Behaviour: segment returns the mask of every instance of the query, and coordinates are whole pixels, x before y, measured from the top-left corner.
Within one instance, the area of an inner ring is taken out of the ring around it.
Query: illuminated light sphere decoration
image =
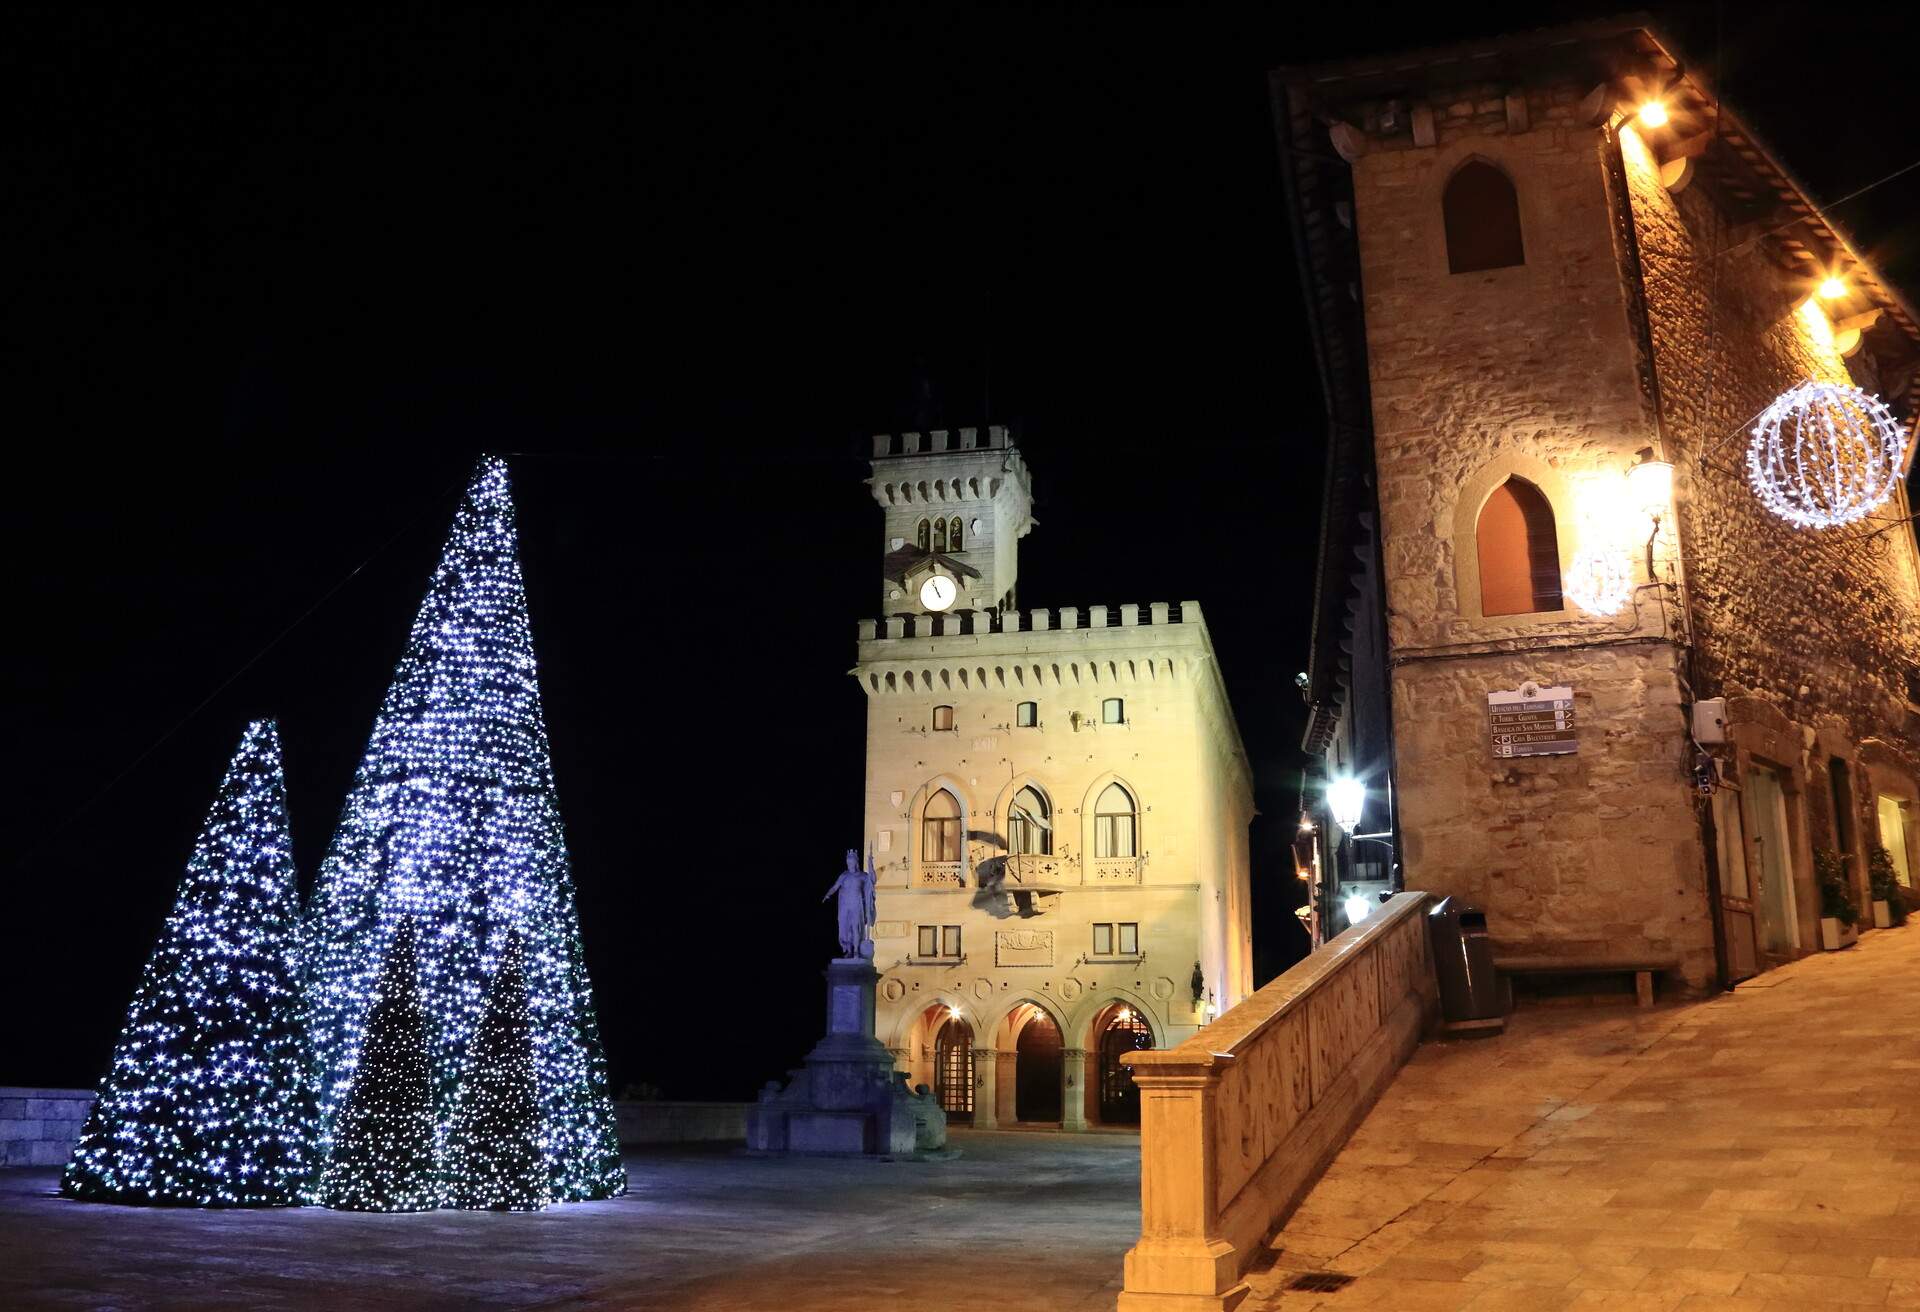
[[[539,1211],[547,1204],[547,1175],[540,1144],[541,1120],[521,941],[516,934],[503,955],[488,992],[486,1010],[467,1051],[467,1070],[459,1088],[444,1151],[444,1201],[455,1208],[518,1211]]]
[[[1904,440],[1899,425],[1879,398],[1847,385],[1807,380],[1784,392],[1758,417],[1746,452],[1750,483],[1766,509],[1800,528],[1822,528],[1844,525],[1861,519],[1889,500],[1900,477]]]
[[[309,1075],[310,1055],[298,977],[299,915],[278,738],[271,720],[249,724],[199,834],[173,906],[140,981],[95,1104],[62,1179],[61,1192],[72,1198],[123,1203],[234,1207],[299,1205],[307,1200],[316,1174],[315,1111]]]
[[[394,676],[318,879],[309,921],[306,962],[324,1150],[352,1086],[381,953],[402,917],[415,920],[436,1127],[444,1142],[490,983],[514,933],[522,937],[548,1193],[553,1201],[612,1197],[625,1189],[603,1053],[579,936],[578,916],[545,727],[505,463],[489,456],[476,468]]]
[[[377,997],[366,1020],[353,1085],[338,1116],[319,1200],[334,1209],[377,1212],[429,1211],[440,1205],[433,1085],[428,1057],[426,1013],[418,996],[417,934],[412,919],[403,920],[385,949]]]
[[[1564,587],[1565,595],[1586,611],[1599,615],[1610,615],[1619,611],[1631,598],[1633,586],[1629,571],[1620,552],[1586,548],[1574,556]]]

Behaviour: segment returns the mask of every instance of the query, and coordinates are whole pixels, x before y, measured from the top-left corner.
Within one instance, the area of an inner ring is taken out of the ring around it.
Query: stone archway
[[[1092,1023],[1092,1064],[1087,1093],[1089,1120],[1100,1124],[1138,1126],[1140,1119],[1139,1094],[1129,1068],[1119,1059],[1127,1053],[1156,1047],[1152,1026],[1140,1009],[1123,1001],[1105,1007]]]

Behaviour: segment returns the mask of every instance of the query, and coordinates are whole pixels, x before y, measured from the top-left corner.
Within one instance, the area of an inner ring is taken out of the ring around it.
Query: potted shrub
[[[1906,918],[1906,907],[1890,852],[1886,848],[1876,845],[1872,849],[1869,861],[1869,884],[1874,926],[1878,928],[1888,928],[1902,925]]]
[[[1845,863],[1838,853],[1831,849],[1817,848],[1813,852],[1815,872],[1821,900],[1821,927],[1822,945],[1826,951],[1836,951],[1852,945],[1857,937],[1854,927],[1858,913],[1849,889]]]

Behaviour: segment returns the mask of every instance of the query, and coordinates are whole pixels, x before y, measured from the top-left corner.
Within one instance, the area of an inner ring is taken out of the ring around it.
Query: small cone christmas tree
[[[486,997],[489,969],[515,931],[522,937],[541,1125],[539,1137],[552,1201],[612,1197],[626,1188],[589,981],[544,718],[505,463],[486,457],[477,468],[422,603],[319,875],[309,925],[308,973],[323,1147],[330,1147],[366,1024],[380,948],[401,916],[416,917],[436,1123],[447,1130]]]
[[[61,1182],[66,1196],[97,1201],[224,1207],[299,1205],[315,1178],[315,1111],[309,1079],[310,1054],[297,965],[299,917],[277,733],[271,720],[249,724],[198,837],[173,907],[139,985],[101,1090]]]
[[[445,1194],[449,1204],[457,1208],[526,1211],[543,1210],[548,1200],[547,1173],[540,1143],[541,1119],[521,939],[512,934],[488,992],[485,1011],[467,1051],[466,1069],[456,1100],[446,1144]]]
[[[403,919],[386,953],[377,998],[369,1014],[351,1088],[338,1121],[320,1195],[326,1206],[342,1210],[397,1212],[431,1210],[438,1205],[432,1084],[427,1054],[427,1020],[418,995],[415,934],[412,919]]]

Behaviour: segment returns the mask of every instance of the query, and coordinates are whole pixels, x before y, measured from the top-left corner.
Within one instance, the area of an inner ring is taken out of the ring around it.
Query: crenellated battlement
[[[989,450],[1003,450],[1012,446],[1006,425],[989,425],[983,430],[977,427],[968,427],[893,434],[878,434],[873,437],[873,457],[877,460],[904,456],[931,455]]]
[[[963,611],[944,614],[899,615],[859,621],[858,641],[864,642],[930,638],[977,637],[992,634],[1040,633],[1133,628],[1189,624],[1204,627],[1198,601],[1171,603],[1125,604],[1082,607]]]

